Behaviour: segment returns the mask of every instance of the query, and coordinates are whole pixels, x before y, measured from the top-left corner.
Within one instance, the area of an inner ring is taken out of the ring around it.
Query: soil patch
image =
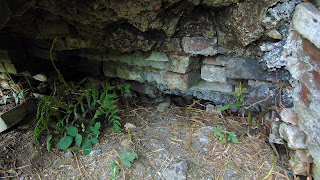
[[[142,106],[133,105],[120,113],[123,119],[123,123],[133,123],[137,128],[131,129],[132,143],[127,131],[123,129],[122,133],[114,133],[110,127],[103,127],[102,133],[99,137],[100,143],[94,146],[91,153],[85,157],[81,151],[61,151],[53,147],[49,153],[43,143],[38,147],[33,137],[33,129],[37,118],[31,117],[21,123],[20,127],[6,133],[2,133],[0,137],[0,175],[2,179],[109,179],[113,170],[109,165],[113,161],[121,167],[118,179],[242,179],[262,179],[267,176],[272,168],[274,157],[273,150],[266,141],[265,133],[259,129],[259,124],[248,127],[246,121],[240,117],[224,117],[218,114],[211,114],[205,111],[197,109],[192,105],[187,107],[179,107],[172,105],[163,112],[157,112],[157,105],[151,101]],[[235,131],[239,138],[239,143],[228,142],[225,146],[214,136],[212,127],[221,125],[225,133]],[[268,179],[289,179],[287,172],[287,160],[283,158],[276,158],[275,166]],[[122,167],[120,155],[124,150],[138,153],[138,158],[133,161],[131,168]]]

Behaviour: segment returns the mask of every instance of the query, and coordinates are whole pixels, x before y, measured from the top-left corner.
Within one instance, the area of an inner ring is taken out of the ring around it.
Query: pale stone
[[[267,35],[267,36],[274,39],[281,40],[282,39],[282,35],[275,29],[272,30],[265,34]]]
[[[299,120],[297,115],[295,111],[291,109],[285,108],[280,112],[281,120],[288,123],[289,123],[293,125],[297,125],[298,124],[298,120]]]
[[[169,68],[168,70],[170,71],[184,74],[200,67],[200,58],[195,56],[187,55],[186,55],[173,54],[169,55]]]
[[[167,54],[163,52],[157,52],[153,51],[151,54],[146,60],[155,61],[161,61],[165,62],[169,61]]]
[[[201,67],[201,78],[209,82],[226,82],[227,77],[226,74],[226,69],[223,67],[217,66],[205,65]]]
[[[195,70],[186,74],[182,74],[178,73],[168,72],[164,73],[164,83],[167,88],[172,89],[188,90],[191,86],[195,84],[200,78],[200,72],[199,70]]]
[[[293,26],[296,31],[304,37],[308,39],[310,41],[318,48],[320,48],[320,30],[319,32],[320,26],[320,13],[315,6],[310,3],[306,2],[300,4],[296,6],[296,8],[295,12],[293,16]]]
[[[233,92],[234,88],[234,86],[230,84],[226,83],[213,82],[209,82],[204,80],[200,80],[190,89],[193,90],[198,90],[203,91],[201,90],[210,91],[215,91],[229,93]]]
[[[285,124],[287,123],[282,123],[280,126],[279,130],[280,136],[288,142],[288,147],[292,149],[307,149],[306,142],[306,136],[304,132],[300,131],[298,127],[297,126],[289,125]]]

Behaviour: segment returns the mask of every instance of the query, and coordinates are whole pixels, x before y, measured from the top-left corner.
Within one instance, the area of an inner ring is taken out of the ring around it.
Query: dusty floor
[[[265,134],[254,125],[248,128],[244,119],[239,117],[224,117],[191,107],[177,107],[173,105],[161,113],[157,110],[157,104],[152,102],[147,105],[141,106],[136,105],[131,108],[120,112],[124,123],[132,123],[137,127],[131,130],[132,142],[130,144],[128,132],[124,130],[120,133],[114,133],[110,127],[103,127],[103,131],[99,138],[100,143],[94,146],[91,153],[87,156],[82,155],[82,151],[61,151],[54,148],[48,153],[44,144],[37,146],[33,136],[33,129],[36,121],[35,117],[30,117],[19,125],[20,127],[0,135],[0,173],[1,179],[110,179],[112,170],[109,163],[113,161],[121,167],[118,179],[240,179],[264,179],[272,168],[274,157],[273,152],[266,140]],[[225,146],[214,136],[212,127],[221,125],[225,133],[234,131],[240,137],[238,143],[229,142]],[[270,175],[265,179],[289,179],[287,167],[287,160],[283,158],[276,158],[275,166]],[[121,162],[120,155],[125,149],[129,152],[136,152],[139,157],[133,161],[131,168],[124,167]]]

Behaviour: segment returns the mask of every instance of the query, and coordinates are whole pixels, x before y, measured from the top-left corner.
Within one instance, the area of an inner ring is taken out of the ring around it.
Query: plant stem
[[[127,130],[128,130],[129,137],[131,142],[132,142],[132,138],[129,127]]]
[[[56,36],[53,40],[52,47],[50,49],[50,58],[53,66],[58,74],[59,79],[64,83],[66,87],[74,93],[74,92],[70,87],[65,80],[63,76],[59,70],[56,66],[53,59],[52,53],[54,46],[55,42],[57,39],[57,38]]]

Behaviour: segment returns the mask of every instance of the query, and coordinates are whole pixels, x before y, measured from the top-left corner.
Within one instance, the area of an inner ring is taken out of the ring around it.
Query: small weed
[[[219,141],[224,145],[228,144],[227,143],[225,134],[219,134]]]
[[[133,160],[137,158],[138,158],[138,156],[135,152],[129,153],[125,150],[124,149],[123,153],[121,153],[120,157],[122,161],[123,166],[128,167],[126,168],[130,168],[132,165]],[[119,174],[121,167],[119,167],[119,165],[114,161],[112,161],[109,166],[112,168],[113,168],[111,177],[109,178],[112,179],[116,179]]]
[[[213,127],[214,135],[215,136],[217,136],[220,132],[222,128],[222,126],[218,125],[217,127]]]
[[[110,163],[110,167],[113,168],[111,177],[109,178],[112,179],[116,179],[119,174],[120,170],[119,166],[113,161]]]
[[[136,158],[138,158],[138,156],[135,152],[129,153],[128,154],[126,150],[124,150],[124,151],[120,156],[121,160],[122,158],[123,164],[124,166],[130,168],[131,166],[132,161]]]
[[[236,137],[235,132],[230,132],[229,136],[228,137],[228,141],[231,141],[231,139],[233,143],[237,143],[238,142],[238,138]]]
[[[229,140],[229,142],[232,141],[233,143],[237,143],[238,142],[238,138],[236,137],[235,132],[230,132],[228,137],[227,135],[226,137],[226,134],[221,132],[222,128],[223,127],[219,125],[215,127],[213,127],[214,134],[212,134],[216,137],[218,136],[219,141],[224,145],[226,145]]]
[[[243,95],[243,85],[244,84],[240,83],[239,87],[236,93],[236,94],[238,98],[237,99],[237,103],[229,104],[218,109],[217,111],[220,112],[224,110],[228,109],[235,106],[236,107],[244,107],[243,103],[242,105]]]

